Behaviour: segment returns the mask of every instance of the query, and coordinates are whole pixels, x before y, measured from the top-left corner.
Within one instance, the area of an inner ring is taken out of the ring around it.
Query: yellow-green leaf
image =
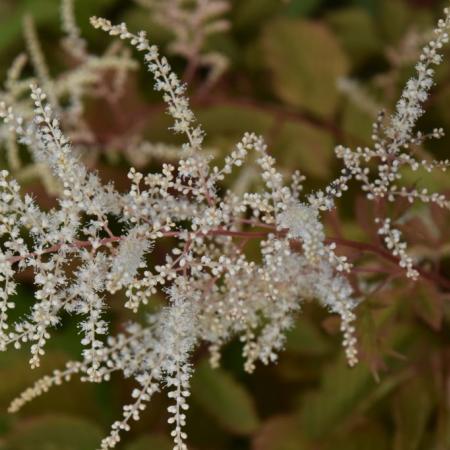
[[[2,355],[0,367],[0,377],[2,381],[0,385],[0,407],[5,413],[12,400],[45,375],[51,374],[54,369],[62,369],[71,357],[61,352],[49,351],[42,359],[40,367],[34,370],[30,370],[29,363],[29,353],[25,350],[12,354]],[[97,418],[99,414],[99,407],[94,394],[94,384],[82,383],[75,376],[74,379],[59,386],[54,386],[47,392],[25,405],[23,409],[18,414],[52,413],[58,411],[75,415],[89,415]]]
[[[269,24],[265,29],[262,36],[265,63],[271,74],[275,94],[283,101],[293,106],[301,108],[321,117],[329,118],[333,116],[337,106],[339,98],[337,87],[337,80],[347,73],[348,65],[347,59],[334,34],[324,24],[302,20],[296,20],[285,18]]]
[[[376,385],[367,367],[362,364],[353,368],[349,368],[344,360],[341,359],[329,366],[324,370],[320,389],[303,398],[301,402],[301,418],[303,427],[311,437],[318,437],[332,431],[346,418],[351,415],[354,409],[359,403],[371,390]]]
[[[354,142],[356,139],[358,143],[365,143],[369,144],[371,139],[373,122],[376,120],[376,115],[368,112],[355,103],[350,99],[348,99],[342,111],[341,124],[344,134],[348,139],[349,142]]]
[[[307,15],[318,9],[323,0],[290,0],[287,4],[286,9],[286,13],[291,16]]]
[[[404,385],[398,394],[394,402],[395,433],[394,444],[394,450],[414,450],[418,449],[425,430],[426,425],[432,411],[432,402],[429,390],[424,381],[424,378],[417,377]]]
[[[333,138],[328,131],[306,123],[288,121],[281,128],[273,143],[273,153],[279,163],[283,166],[292,170],[298,169],[307,176],[311,176],[320,179],[324,179],[330,176],[333,162],[335,161],[334,154]]]
[[[224,427],[237,434],[248,434],[253,432],[258,427],[259,421],[251,396],[243,385],[236,380],[228,373],[221,369],[212,369],[207,362],[202,362],[196,370],[192,380],[192,391],[193,399],[200,405]]]
[[[327,444],[323,450],[386,450],[391,449],[387,432],[381,425],[374,422],[372,423],[366,423],[362,422],[350,430],[344,430],[332,439],[328,440]]]
[[[263,424],[261,428],[255,436],[252,443],[252,450],[312,450],[313,448],[307,441],[302,432],[301,425],[295,416],[279,416],[270,419]]]
[[[80,418],[57,416],[49,416],[17,424],[16,428],[6,439],[3,450],[86,450],[98,448],[100,442],[103,436],[103,433],[98,426]]]
[[[233,28],[247,32],[250,29],[257,27],[268,18],[272,16],[284,5],[278,0],[233,0],[234,5],[232,9],[233,17]]]
[[[137,439],[125,447],[125,450],[172,450],[173,446],[173,442],[167,436],[161,435],[153,435],[149,436],[143,436]]]
[[[287,333],[286,350],[293,353],[312,355],[320,355],[330,351],[330,344],[324,335],[319,331],[317,327],[312,324],[310,320],[305,317],[300,317],[296,322],[294,328]]]
[[[383,44],[377,34],[377,30],[372,18],[364,9],[353,7],[336,11],[328,15],[326,19],[335,32],[338,39],[350,58],[353,65],[357,66],[373,58],[377,53],[381,53],[383,49]]]

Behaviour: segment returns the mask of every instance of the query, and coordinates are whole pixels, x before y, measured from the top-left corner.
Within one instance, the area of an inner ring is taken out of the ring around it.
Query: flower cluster
[[[111,432],[100,444],[103,450],[116,446],[121,432],[129,430],[131,420],[137,420],[154,393],[165,388],[171,403],[168,410],[175,450],[187,449],[185,427],[192,370],[191,355],[201,343],[210,349],[212,366],[220,364],[220,347],[236,337],[242,342],[246,371],[254,371],[257,361],[267,364],[276,360],[295,315],[306,301],[317,301],[332,313],[340,316],[344,350],[351,367],[359,361],[354,324],[358,302],[351,282],[352,264],[336,252],[336,242],[328,239],[321,217],[347,189],[353,179],[361,184],[369,199],[406,197],[448,207],[448,202],[442,196],[397,188],[401,167],[446,168],[447,163],[421,163],[407,149],[426,136],[413,131],[432,82],[432,66],[440,62],[438,51],[447,40],[450,12],[445,10],[446,19],[438,23],[437,37],[425,48],[415,77],[408,83],[395,113],[385,125],[381,117],[374,127],[374,148],[358,149],[337,147],[336,154],[345,163],[341,175],[321,191],[303,197],[301,174],[295,173],[289,183],[276,167],[276,163],[262,137],[247,132],[220,168],[203,149],[204,132],[190,107],[186,89],[156,46],[150,44],[144,32],[132,34],[124,24],[116,25],[105,19],[92,17],[92,26],[125,40],[141,52],[173,119],[172,130],[186,140],[174,162],[163,164],[160,172],[144,174],[131,167],[129,173],[130,189],[120,193],[112,184],[103,185],[96,174],[87,170],[61,128],[57,106],[41,87],[32,84],[33,119],[28,121],[12,104],[0,103],[0,117],[39,163],[47,167],[62,187],[56,208],[45,212],[28,196],[21,197],[19,184],[5,171],[0,172],[0,348],[30,346],[30,366],[37,367],[54,328],[62,322],[65,311],[80,316],[79,324],[83,349],[80,360],[68,362],[67,367],[43,378],[13,401],[9,410],[15,411],[48,389],[77,375],[87,382],[107,382],[115,371],[135,380],[131,403],[123,407],[123,417],[112,425]],[[166,296],[166,305],[149,315],[144,324],[136,322],[124,326],[125,331],[112,337],[105,313],[111,293],[124,292],[124,307],[138,312],[157,294]],[[35,301],[26,317],[10,325],[6,313],[14,307],[15,273],[31,269],[36,287]],[[421,273],[407,253],[399,231],[391,226],[390,218],[382,218],[378,229],[387,247],[408,277],[417,278]],[[243,165],[249,154],[253,152],[263,188],[254,192],[239,192],[225,188],[224,179]],[[85,47],[74,24],[66,18],[65,27],[78,55],[83,53]],[[260,258],[249,258],[245,248],[250,241],[258,242]],[[150,253],[156,248],[165,256],[153,265]],[[65,15],[70,17],[70,3],[65,2]],[[442,135],[439,129],[432,136]]]
[[[441,48],[450,40],[447,31],[450,25],[450,10],[445,8],[445,19],[439,20],[434,37],[423,49],[416,67],[416,75],[408,81],[397,104],[395,113],[387,118],[381,112],[373,126],[373,147],[359,147],[355,150],[342,146],[336,147],[336,156],[343,161],[342,176],[328,187],[328,191],[335,191],[334,195],[341,195],[341,190],[334,187],[336,183],[341,185],[344,178],[344,188],[351,179],[356,180],[370,201],[384,199],[393,202],[400,198],[405,198],[411,203],[418,201],[435,204],[442,208],[450,208],[450,202],[441,193],[431,193],[425,188],[421,190],[399,186],[403,177],[403,169],[415,171],[423,169],[429,172],[435,169],[446,171],[450,164],[449,160],[441,161],[429,161],[417,158],[413,150],[426,139],[439,138],[443,136],[443,129],[435,129],[427,134],[415,130],[418,120],[425,112],[423,108],[433,83],[434,67],[442,62]],[[417,279],[418,273],[413,266],[413,259],[406,253],[407,243],[401,242],[401,232],[394,227],[390,218],[379,218],[377,222],[381,224],[379,234],[383,236],[387,246],[399,261],[401,267],[406,269],[407,277]]]

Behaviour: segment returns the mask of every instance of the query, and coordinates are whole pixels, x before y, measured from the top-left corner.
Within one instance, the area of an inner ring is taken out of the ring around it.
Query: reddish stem
[[[54,245],[45,249],[40,252],[35,252],[20,256],[15,256],[7,259],[6,261],[12,264],[23,260],[27,258],[33,258],[45,254],[56,252],[65,245],[70,248],[85,248],[89,247],[93,245],[93,241],[76,241],[72,244],[67,244],[63,243]],[[109,243],[120,241],[123,237],[112,237],[106,238],[97,242],[101,246],[106,245]]]
[[[399,259],[387,251],[380,247],[376,245],[368,243],[365,243],[348,240],[341,238],[330,238],[326,241],[342,246],[356,249],[363,252],[373,253],[383,258],[396,264],[399,264]],[[450,280],[443,277],[438,274],[428,271],[420,267],[415,266],[415,268],[423,278],[428,280],[441,286],[442,287],[450,290]]]
[[[335,243],[336,245],[355,249],[364,252],[375,254],[395,264],[399,264],[399,259],[381,247],[374,244],[354,241],[336,237],[326,239],[326,243]],[[234,231],[220,228],[211,230],[205,233],[197,233],[197,235],[204,236],[224,236],[242,238],[247,240],[254,239],[265,239],[270,232],[276,232],[281,237],[285,235],[286,231],[278,231],[266,224],[252,223],[252,225],[259,226],[263,226],[270,229],[267,231]],[[34,252],[27,255],[11,257],[6,261],[12,264],[28,258],[36,257],[45,254],[56,252],[64,245],[66,245],[71,248],[85,248],[93,245],[93,241],[76,241],[72,244],[56,244],[40,252]],[[420,267],[414,267],[423,278],[440,286],[450,290],[450,281],[436,273],[428,271]],[[124,237],[114,236],[97,241],[98,246],[102,246],[119,241]],[[178,237],[183,232],[172,231],[167,232],[162,232],[163,237]]]

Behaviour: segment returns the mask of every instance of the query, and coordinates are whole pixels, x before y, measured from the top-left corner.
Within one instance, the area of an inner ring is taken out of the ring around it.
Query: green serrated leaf
[[[337,85],[338,79],[346,74],[348,69],[347,59],[334,34],[323,24],[301,20],[286,19],[278,19],[265,28],[262,37],[261,44],[264,50],[263,56],[267,68],[272,76],[274,92],[280,99],[293,106],[301,108],[323,118],[332,118],[338,104],[339,96]]]
[[[287,333],[286,350],[291,353],[313,355],[321,355],[327,353],[330,349],[330,344],[322,333],[313,325],[309,319],[305,317],[300,317],[296,322],[294,328]]]
[[[422,283],[416,287],[414,296],[416,313],[430,326],[437,331],[441,329],[444,316],[444,302],[446,300],[442,294],[436,290],[434,286]]]
[[[358,140],[358,142],[369,143],[372,133],[372,127],[373,123],[376,119],[375,115],[366,111],[362,111],[362,108],[357,105],[350,100],[348,100],[343,108],[341,118],[341,125],[345,135],[351,140]]]
[[[378,36],[374,21],[370,15],[362,8],[346,8],[327,15],[326,20],[335,32],[338,39],[350,58],[353,65],[357,66],[371,59],[379,53],[381,54],[383,50],[383,45],[381,40]]]
[[[98,448],[99,443],[103,435],[102,430],[96,425],[85,420],[73,417],[49,416],[16,424],[16,430],[7,437],[4,444],[3,449],[8,450],[85,450]]]
[[[242,138],[246,132],[252,132],[267,136],[274,123],[274,119],[272,115],[255,107],[237,104],[235,105],[218,105],[201,109],[196,112],[199,121],[202,125],[206,132],[206,137],[205,144],[219,151],[217,156],[224,155],[228,155],[236,145]],[[250,159],[254,155],[249,155]]]
[[[229,430],[237,434],[248,434],[254,432],[260,423],[251,397],[245,387],[226,372],[220,369],[213,370],[207,362],[202,362],[196,370],[192,380],[192,391],[193,399],[200,405],[224,427]]]
[[[405,2],[401,0],[381,0],[378,12],[378,23],[380,24],[381,30],[385,38],[389,42],[396,42],[403,37],[408,25],[410,14],[407,6]]]
[[[274,140],[273,147],[273,153],[279,163],[287,168],[294,169],[298,169],[309,177],[310,176],[320,179],[328,178],[331,174],[332,165],[334,161],[333,138],[326,130],[319,128],[308,123],[292,122],[285,122]]]
[[[252,447],[253,450],[309,450],[314,448],[307,441],[303,433],[298,419],[294,416],[278,416],[270,419],[264,423],[258,432],[253,438]]]
[[[235,143],[240,140],[245,132],[254,132],[258,134],[263,134],[269,130],[273,123],[273,119],[272,115],[254,107],[239,104],[233,105],[224,104],[206,108],[196,111],[199,122],[202,124],[207,134],[208,139],[215,139],[218,137]]]
[[[130,30],[142,30],[150,32],[150,37],[153,43],[160,45],[166,45],[172,38],[171,32],[152,19],[152,16],[149,10],[141,8],[133,8],[127,10],[123,17],[123,20],[127,25]]]
[[[59,16],[59,11],[55,4],[55,0],[27,0],[29,1],[22,2],[4,16],[0,17],[0,27],[1,31],[0,44],[0,52],[6,49],[17,41],[22,39],[21,38],[23,27],[23,16],[28,13],[32,15],[37,25],[43,24],[54,23],[56,24]]]
[[[377,22],[380,26],[380,29],[385,39],[389,43],[394,44],[400,41],[405,35],[409,31],[413,28],[417,30],[419,29],[428,30],[432,28],[433,21],[430,12],[424,8],[418,9],[411,8],[407,1],[403,0],[382,0],[379,2]]]
[[[173,446],[173,442],[169,438],[165,436],[151,435],[153,436],[143,436],[137,439],[124,447],[124,450],[172,450]]]
[[[30,370],[29,363],[29,352],[24,349],[19,352],[2,355],[0,369],[0,404],[1,411],[6,412],[11,401],[38,380],[45,375],[51,374],[54,369],[63,368],[70,358],[64,353],[56,351],[49,351],[42,359],[40,367],[34,370]],[[46,393],[24,406],[23,412],[17,414],[41,413],[51,413],[58,411],[76,415],[89,415],[93,417],[99,417],[98,405],[95,400],[94,386],[75,380],[65,383],[60,386],[55,386]]]
[[[363,8],[368,11],[368,12],[373,13],[377,10],[377,6],[378,0],[352,0],[352,2],[350,2],[356,6]]]
[[[424,170],[416,171],[405,169],[402,173],[403,178],[405,185],[413,186],[419,190],[423,188],[427,188],[429,192],[441,192],[446,189],[450,189],[450,178],[447,173],[439,171],[428,172]]]
[[[417,377],[402,387],[395,399],[394,404],[395,433],[394,442],[394,450],[416,450],[418,449],[425,431],[426,425],[432,411],[433,406],[429,390],[422,378]]]
[[[386,430],[381,425],[374,422],[370,423],[363,422],[349,431],[341,433],[329,440],[329,444],[325,446],[324,450],[386,450],[390,449],[390,444],[388,434]]]
[[[329,366],[324,370],[320,389],[306,396],[301,402],[301,408],[300,412],[302,425],[310,437],[318,437],[326,434],[334,430],[344,419],[348,418],[359,403],[374,387],[375,383],[367,367],[360,365],[353,368],[349,368],[344,360],[341,359]]]
[[[74,9],[77,23],[81,30],[84,35],[91,37],[98,35],[90,24],[89,18],[94,15],[100,15],[105,12],[106,9],[113,6],[118,0],[98,0],[94,1],[90,0],[76,0],[74,3]]]
[[[304,16],[310,14],[319,8],[322,3],[322,0],[290,0],[286,7],[286,13],[290,16]]]
[[[244,1],[240,0],[234,0],[232,10],[233,17],[232,18],[234,29],[248,33],[249,30],[259,27],[263,22],[274,15],[283,6],[281,0],[248,0]]]

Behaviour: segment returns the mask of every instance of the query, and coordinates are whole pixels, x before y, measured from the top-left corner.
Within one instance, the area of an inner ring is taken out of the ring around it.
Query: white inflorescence
[[[418,162],[408,151],[408,145],[422,141],[427,135],[412,132],[432,83],[432,66],[440,62],[439,50],[447,39],[446,31],[450,22],[448,9],[445,20],[439,22],[436,39],[425,48],[414,79],[409,82],[387,126],[381,117],[374,126],[374,147],[354,150],[339,146],[335,152],[345,165],[340,176],[323,190],[308,196],[302,196],[303,177],[298,171],[287,184],[262,137],[247,132],[220,167],[211,164],[211,158],[202,151],[204,133],[190,108],[183,84],[144,33],[130,34],[125,24],[115,25],[105,19],[92,17],[93,26],[130,43],[145,54],[145,61],[155,80],[155,89],[161,92],[174,122],[172,130],[184,136],[185,143],[178,156],[174,152],[159,172],[144,174],[131,167],[128,176],[131,188],[122,194],[111,185],[103,185],[97,175],[87,170],[63,131],[53,103],[43,89],[32,84],[33,120],[28,120],[12,105],[0,101],[0,116],[6,125],[30,151],[36,161],[49,169],[62,188],[55,209],[42,211],[29,195],[21,196],[19,184],[5,171],[0,172],[0,349],[30,346],[30,366],[38,367],[54,328],[60,325],[66,312],[80,317],[82,357],[34,384],[10,404],[13,412],[50,388],[76,376],[87,382],[107,382],[115,371],[134,379],[137,385],[120,419],[113,424],[109,435],[101,442],[101,450],[113,448],[145,408],[155,392],[167,388],[170,404],[168,411],[175,450],[187,450],[185,426],[192,371],[191,356],[200,343],[209,346],[212,365],[219,365],[221,347],[234,338],[242,340],[245,370],[252,372],[259,361],[265,364],[275,362],[294,319],[304,301],[316,301],[341,318],[344,351],[351,367],[358,361],[354,322],[357,303],[348,277],[353,267],[345,257],[338,255],[327,237],[321,216],[346,191],[351,180],[360,183],[369,200],[407,197],[409,201],[433,202],[444,208],[450,204],[442,195],[398,187],[402,167],[446,170],[447,162]],[[138,312],[157,294],[166,296],[165,307],[149,315],[144,323],[129,323],[122,334],[111,336],[107,317],[110,295],[122,290],[125,296],[124,307]],[[408,254],[400,233],[389,218],[381,218],[378,230],[388,250],[410,278],[416,279],[421,272]],[[28,269],[34,274],[35,300],[28,315],[15,323],[8,323],[8,311],[14,307],[15,274]],[[222,183],[232,171],[239,172],[250,154],[254,158],[263,188],[256,191],[226,189]],[[72,4],[68,0],[63,3],[66,32],[82,58],[85,46],[72,19]],[[248,257],[243,249],[251,238],[259,242],[260,262]],[[149,254],[158,245],[163,256],[152,266]],[[440,137],[443,130],[434,130],[430,137]]]
[[[429,172],[435,169],[446,171],[450,164],[448,160],[442,161],[433,161],[419,160],[409,151],[411,146],[420,144],[427,139],[443,137],[443,129],[434,129],[430,134],[425,134],[420,131],[414,132],[419,118],[425,113],[423,106],[433,85],[434,67],[442,63],[441,48],[449,41],[448,30],[450,23],[450,11],[447,7],[444,12],[446,18],[439,20],[437,27],[434,31],[435,39],[429,42],[423,49],[416,67],[416,75],[408,81],[396,106],[396,111],[388,119],[387,124],[384,123],[384,114],[380,114],[373,127],[373,148],[365,147],[354,150],[341,146],[336,147],[336,154],[343,162],[345,167],[342,171],[342,176],[330,184],[325,191],[327,195],[318,196],[314,201],[324,207],[330,207],[330,198],[341,196],[347,185],[348,180],[353,179],[359,182],[368,199],[373,201],[384,199],[392,202],[399,198],[405,198],[410,202],[421,201],[425,203],[434,203],[443,208],[450,208],[450,202],[440,193],[431,193],[426,189],[410,189],[399,185],[402,178],[402,169],[406,168],[415,171],[422,168]],[[388,249],[399,259],[401,267],[405,269],[409,278],[416,279],[418,274],[414,268],[412,260],[407,254],[407,244],[401,242],[401,232],[393,227],[390,219],[380,220],[379,234],[383,236]]]

